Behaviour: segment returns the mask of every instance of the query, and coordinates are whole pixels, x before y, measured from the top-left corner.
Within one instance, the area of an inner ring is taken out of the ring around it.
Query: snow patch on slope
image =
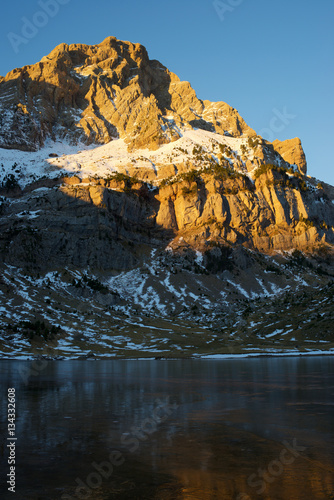
[[[203,148],[205,154],[218,161],[214,153],[214,147],[218,144],[226,145],[237,155],[241,154],[241,146],[245,144],[246,139],[229,137],[202,130],[186,130],[177,141],[163,145],[156,151],[145,149],[129,152],[124,139],[115,139],[104,145],[92,145],[88,146],[83,144],[73,145],[66,142],[48,140],[43,148],[36,152],[28,152],[17,150],[0,149],[0,184],[6,175],[11,174],[15,175],[21,187],[43,177],[50,178],[65,175],[78,175],[81,179],[94,176],[107,177],[116,172],[125,171],[130,167],[158,170],[161,165],[172,164],[183,164],[194,158],[193,151],[195,146]]]

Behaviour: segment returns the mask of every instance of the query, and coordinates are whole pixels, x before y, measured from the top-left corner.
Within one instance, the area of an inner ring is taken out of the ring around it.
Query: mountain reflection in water
[[[17,402],[16,434],[17,438],[16,499],[68,499],[72,498],[148,500],[196,499],[245,500],[255,499],[276,500],[328,500],[334,498],[334,357],[319,357],[235,359],[231,360],[115,361],[51,361],[40,365],[19,361],[1,361],[1,471],[8,472],[6,443],[7,429],[7,387],[15,387]],[[7,490],[2,472],[1,498],[13,498]]]

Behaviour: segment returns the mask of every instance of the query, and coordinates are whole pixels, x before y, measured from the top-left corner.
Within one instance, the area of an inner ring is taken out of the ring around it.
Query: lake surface
[[[209,500],[248,500],[252,499],[279,500],[334,500],[334,357],[315,357],[236,359],[223,360],[75,361],[24,362],[4,360],[0,362],[1,412],[0,428],[1,434],[1,498],[30,499],[88,499],[169,500],[176,499]],[[7,426],[7,387],[14,387],[16,391],[16,494],[9,493],[5,484],[8,471]]]

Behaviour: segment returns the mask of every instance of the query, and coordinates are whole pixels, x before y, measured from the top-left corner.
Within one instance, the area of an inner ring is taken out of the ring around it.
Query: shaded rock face
[[[283,159],[288,163],[292,165],[296,165],[300,173],[305,175],[307,170],[307,164],[305,154],[303,150],[301,142],[299,138],[296,138],[283,141],[275,140],[272,144],[276,152],[280,154]]]
[[[255,135],[236,111],[224,102],[214,103],[199,100],[188,82],[181,82],[178,77],[157,61],[149,59],[146,49],[142,45],[119,41],[111,36],[100,44],[91,46],[79,44],[68,45],[62,44],[36,64],[11,71],[5,78],[0,77],[0,146],[34,151],[41,147],[47,137],[56,138],[66,138],[74,143],[79,140],[89,143],[103,144],[117,137],[125,139],[131,149],[146,147],[153,149],[179,138],[182,127],[200,128],[234,136]]]
[[[137,265],[147,245],[159,242],[159,235],[154,231],[155,225],[156,203],[154,199],[145,198],[144,192],[134,190],[130,193],[118,192],[98,185],[84,186],[63,184],[58,188],[46,190],[41,197],[32,193],[16,200],[15,204],[6,208],[0,220],[1,231],[0,242],[1,260],[20,267],[43,270],[71,265],[80,268],[90,267],[97,269],[129,269]],[[30,216],[37,211],[38,217]],[[22,215],[16,217],[17,212]]]

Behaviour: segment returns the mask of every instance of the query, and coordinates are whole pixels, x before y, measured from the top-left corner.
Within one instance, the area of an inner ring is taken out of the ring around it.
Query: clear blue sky
[[[237,109],[249,125],[268,139],[277,138],[281,140],[298,136],[302,141],[307,157],[309,174],[334,185],[332,119],[334,113],[333,96],[334,67],[333,63],[334,45],[334,0],[222,0],[217,2],[217,11],[212,0],[144,0],[103,1],[99,0],[12,0],[2,4],[1,11],[1,39],[0,74],[4,76],[10,69],[37,62],[61,42],[96,44],[111,35],[123,40],[142,43],[147,48],[150,58],[159,60],[182,79],[190,82],[201,99],[225,101]],[[25,35],[26,43],[17,43],[15,51],[8,37],[9,32],[22,36],[25,23],[24,18],[40,26],[29,40]],[[52,14],[38,15],[43,9],[40,4],[53,4]],[[285,118],[273,120],[280,112]]]

